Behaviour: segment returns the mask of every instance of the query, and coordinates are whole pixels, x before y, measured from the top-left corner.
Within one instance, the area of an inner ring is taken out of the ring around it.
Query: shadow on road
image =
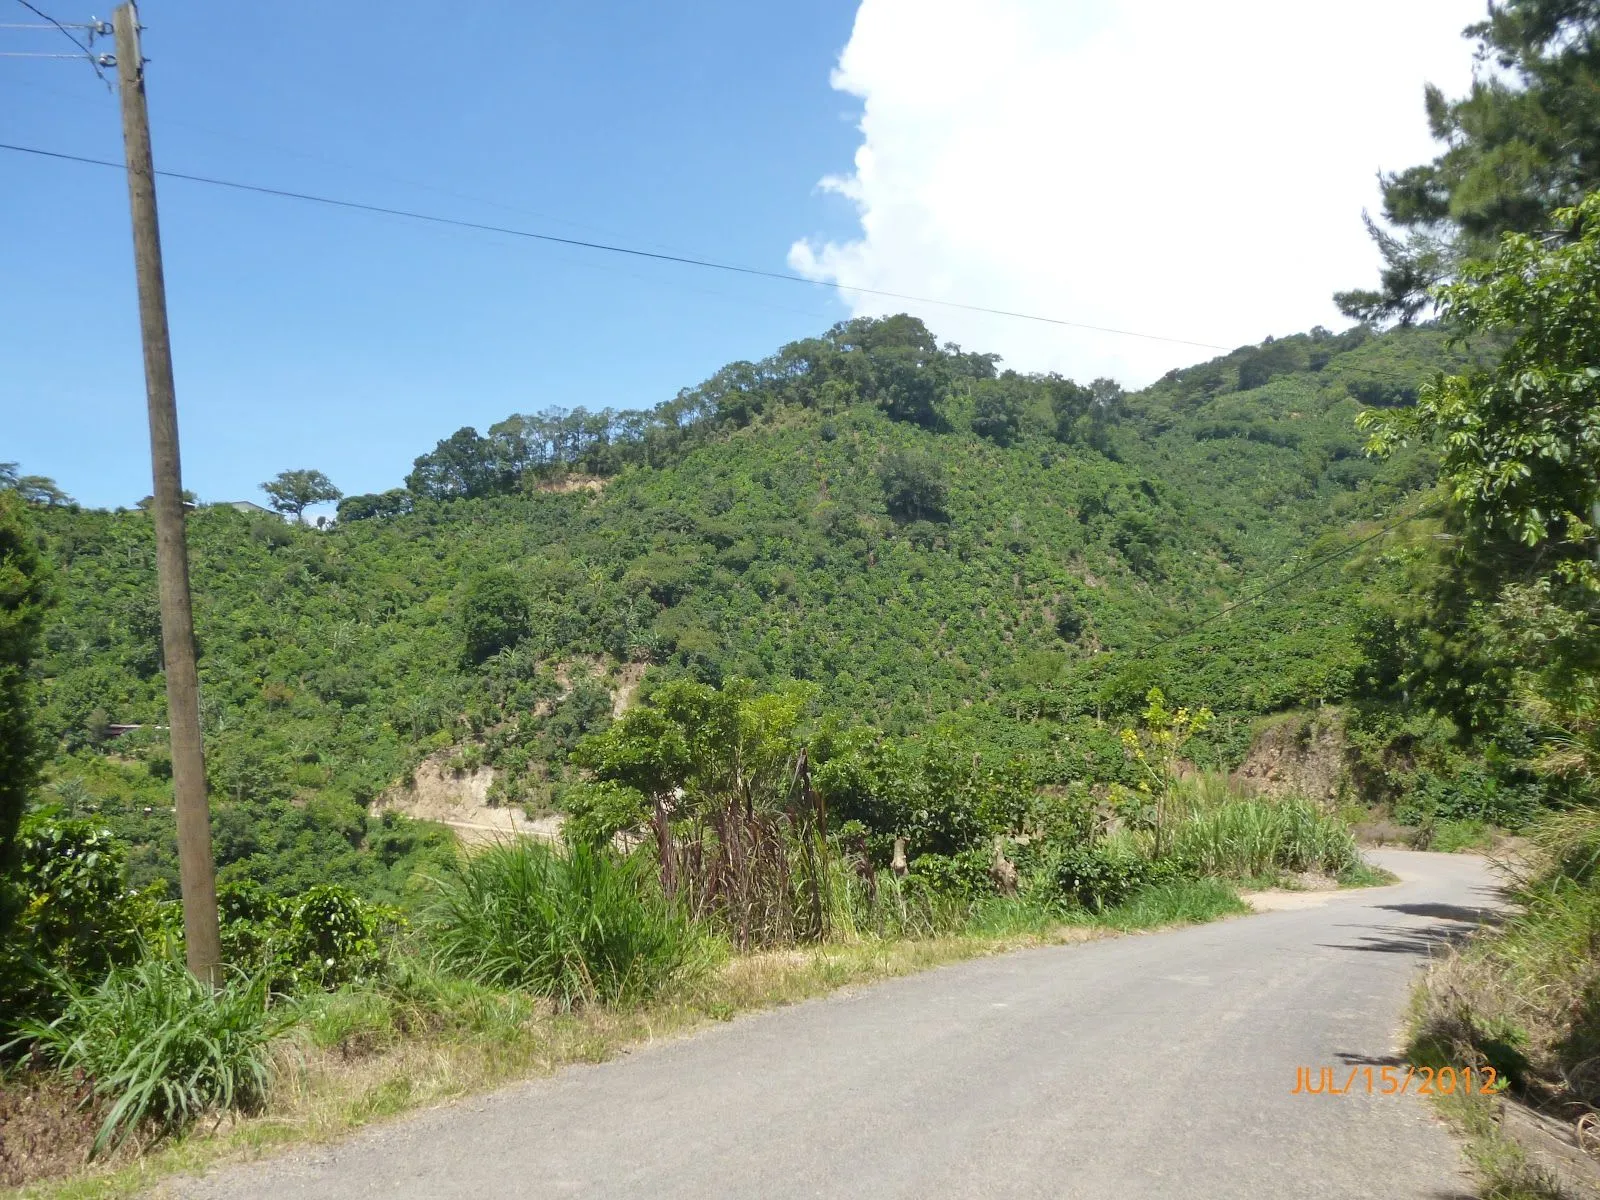
[[[1318,943],[1325,948],[1429,957],[1437,950],[1462,942],[1484,923],[1475,918],[1448,917],[1427,925],[1394,925],[1378,927],[1352,925],[1344,927],[1364,930],[1362,934],[1351,943]],[[1414,910],[1420,908],[1448,906],[1392,906]]]
[[[1369,931],[1352,943],[1319,943],[1323,948],[1368,952],[1399,954],[1428,957],[1437,949],[1451,945],[1462,940],[1470,930],[1458,925],[1451,927],[1438,927],[1420,928],[1394,926],[1377,929],[1361,926]]]
[[[1475,893],[1491,900],[1491,904],[1405,903],[1374,905],[1374,909],[1426,921],[1375,927],[1351,924],[1342,927],[1363,930],[1362,934],[1351,943],[1320,943],[1324,948],[1428,957],[1438,949],[1459,943],[1481,928],[1502,925],[1506,915],[1503,905],[1508,896],[1500,888],[1477,888]]]
[[[1392,1054],[1379,1056],[1340,1051],[1335,1056],[1345,1064],[1354,1066],[1391,1067],[1403,1067],[1411,1064],[1404,1055]]]
[[[1492,908],[1429,903],[1382,905],[1376,906],[1384,910],[1414,916],[1440,918],[1461,923],[1496,925],[1503,923],[1504,914]]]

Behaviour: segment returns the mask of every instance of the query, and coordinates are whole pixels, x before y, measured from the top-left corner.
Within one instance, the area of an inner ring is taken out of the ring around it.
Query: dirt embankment
[[[371,808],[374,813],[393,811],[414,819],[431,821],[449,826],[468,845],[486,844],[505,837],[531,836],[552,839],[559,835],[561,819],[553,816],[531,821],[518,806],[492,806],[488,795],[496,774],[493,768],[484,765],[473,770],[453,771],[449,766],[451,751],[441,751],[429,756],[418,766],[410,783],[394,786],[380,795]]]
[[[1271,796],[1300,795],[1323,802],[1333,802],[1350,789],[1348,751],[1342,714],[1330,708],[1313,713],[1287,714],[1258,730],[1244,762],[1232,775],[1234,783],[1244,790]]]
[[[603,491],[606,481],[598,477],[574,474],[540,481],[533,485],[536,492],[561,494],[579,491],[586,491],[597,494]]]
[[[388,811],[449,826],[469,845],[483,844],[507,837],[530,836],[553,839],[559,836],[562,818],[554,815],[530,820],[519,805],[491,804],[491,790],[496,778],[495,768],[485,765],[470,769],[452,769],[456,751],[447,748],[430,755],[417,768],[411,781],[388,788],[373,804],[373,813]],[[586,657],[559,664],[554,672],[565,696],[581,677],[604,681],[612,693],[612,719],[619,718],[631,706],[648,666],[629,662],[620,666],[612,679],[606,679],[604,659]],[[537,711],[547,713],[554,708],[554,701],[543,701]]]

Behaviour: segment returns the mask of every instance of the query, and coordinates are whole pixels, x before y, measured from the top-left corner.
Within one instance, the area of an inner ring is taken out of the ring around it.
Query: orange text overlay
[[[1395,1096],[1409,1093],[1419,1095],[1493,1094],[1505,1087],[1492,1067],[1433,1067],[1395,1066],[1315,1067],[1301,1066],[1296,1068],[1292,1094],[1312,1096],[1357,1094]]]

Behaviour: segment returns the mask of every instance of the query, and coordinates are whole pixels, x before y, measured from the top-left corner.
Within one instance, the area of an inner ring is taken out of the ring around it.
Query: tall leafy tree
[[[896,450],[885,456],[878,469],[888,511],[897,518],[905,520],[938,520],[944,517],[944,505],[948,490],[943,469],[937,460],[921,452]]]
[[[44,476],[21,474],[17,462],[0,462],[0,489],[13,491],[28,503],[55,506],[72,503],[72,498],[56,485],[54,480]]]
[[[270,507],[281,513],[290,514],[303,523],[305,509],[315,504],[338,502],[344,495],[321,470],[301,469],[283,471],[273,479],[259,486],[268,495]]]
[[[1503,0],[1491,4],[1487,18],[1464,31],[1477,45],[1477,57],[1484,66],[1466,96],[1451,100],[1431,84],[1424,95],[1431,133],[1444,148],[1431,162],[1382,176],[1384,227],[1368,219],[1368,226],[1383,259],[1379,288],[1343,292],[1334,298],[1347,315],[1365,320],[1409,322],[1430,305],[1430,287],[1456,274],[1464,263],[1492,257],[1498,236],[1506,232],[1533,233],[1550,230],[1553,211],[1576,203],[1600,182],[1600,0]]]
[[[480,575],[469,584],[461,612],[461,619],[466,661],[479,665],[495,654],[515,645],[531,632],[530,606],[520,584],[509,571],[495,570]]]
[[[483,437],[472,427],[464,427],[437,444],[434,451],[415,458],[413,471],[405,477],[405,486],[415,495],[438,500],[482,496],[501,489],[508,484],[497,462],[493,441]]]
[[[30,672],[32,660],[39,650],[45,615],[53,599],[47,571],[27,524],[22,502],[10,491],[0,490],[0,884],[9,877],[15,851],[16,835],[26,801],[35,783],[41,749],[35,732],[33,687]],[[0,927],[8,920],[5,895],[0,890]]]
[[[972,431],[1003,446],[1011,445],[1021,433],[1029,390],[1025,381],[1009,371],[1006,376],[998,380],[981,382],[973,388],[973,413],[971,424]]]
[[[1437,447],[1452,536],[1431,590],[1433,604],[1418,619],[1433,650],[1432,672],[1484,677],[1490,696],[1514,695],[1525,712],[1548,726],[1586,772],[1600,771],[1600,513],[1600,313],[1600,192],[1576,207],[1551,214],[1552,235],[1507,234],[1493,262],[1465,266],[1462,280],[1439,290],[1444,317],[1466,333],[1505,338],[1505,351],[1495,363],[1422,386],[1415,408],[1366,410],[1359,420],[1371,433],[1370,449],[1385,455],[1410,440],[1426,440]]]

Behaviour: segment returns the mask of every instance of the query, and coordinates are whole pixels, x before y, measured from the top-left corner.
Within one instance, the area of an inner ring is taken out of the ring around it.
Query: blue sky
[[[856,4],[842,0],[626,2],[451,6],[401,1],[375,9],[292,0],[267,6],[153,0],[141,8],[157,166],[563,234],[687,251],[781,271],[796,236],[846,236],[856,227],[850,203],[815,187],[854,153],[859,103],[829,88],[829,73],[850,34]],[[348,493],[397,485],[414,457],[454,430],[549,406],[640,407],[665,399],[733,358],[757,356],[850,314],[827,289],[755,281],[164,181],[159,190],[187,485],[206,499],[261,498],[255,485],[285,467],[322,467]],[[124,180],[113,171],[0,154],[0,458],[52,477],[84,504],[131,504],[150,490],[143,389]],[[111,159],[121,155],[116,101],[85,65],[65,61],[0,58],[0,140]],[[0,30],[0,50],[70,50],[61,38]],[[103,11],[52,0],[43,7],[64,22]],[[0,0],[1,21],[33,18]]]
[[[1230,347],[1341,321],[1330,294],[1373,281],[1375,260],[1359,216],[1379,203],[1376,175],[1432,157],[1420,96],[1426,81],[1458,94],[1470,82],[1471,48],[1458,36],[1483,0],[1347,0],[1339,9],[1262,0],[738,0],[442,5],[400,0],[380,10],[288,0],[268,6],[152,0],[143,8],[157,166],[492,223],[666,250],[850,284]],[[258,483],[285,468],[319,467],[349,494],[398,485],[414,457],[457,429],[551,406],[649,407],[737,358],[755,358],[850,315],[910,309],[948,340],[1003,355],[1010,366],[1141,384],[1212,353],[1192,344],[1133,338],[603,255],[166,180],[160,192],[187,484],[204,499],[259,498]],[[117,172],[0,152],[0,459],[52,477],[86,504],[131,504],[150,489],[125,187]],[[0,140],[116,160],[121,152],[116,102],[83,63],[0,57]],[[0,50],[65,50],[59,35],[0,29]],[[39,0],[61,20],[87,19],[87,0]],[[33,19],[15,0],[0,1],[0,22]]]

